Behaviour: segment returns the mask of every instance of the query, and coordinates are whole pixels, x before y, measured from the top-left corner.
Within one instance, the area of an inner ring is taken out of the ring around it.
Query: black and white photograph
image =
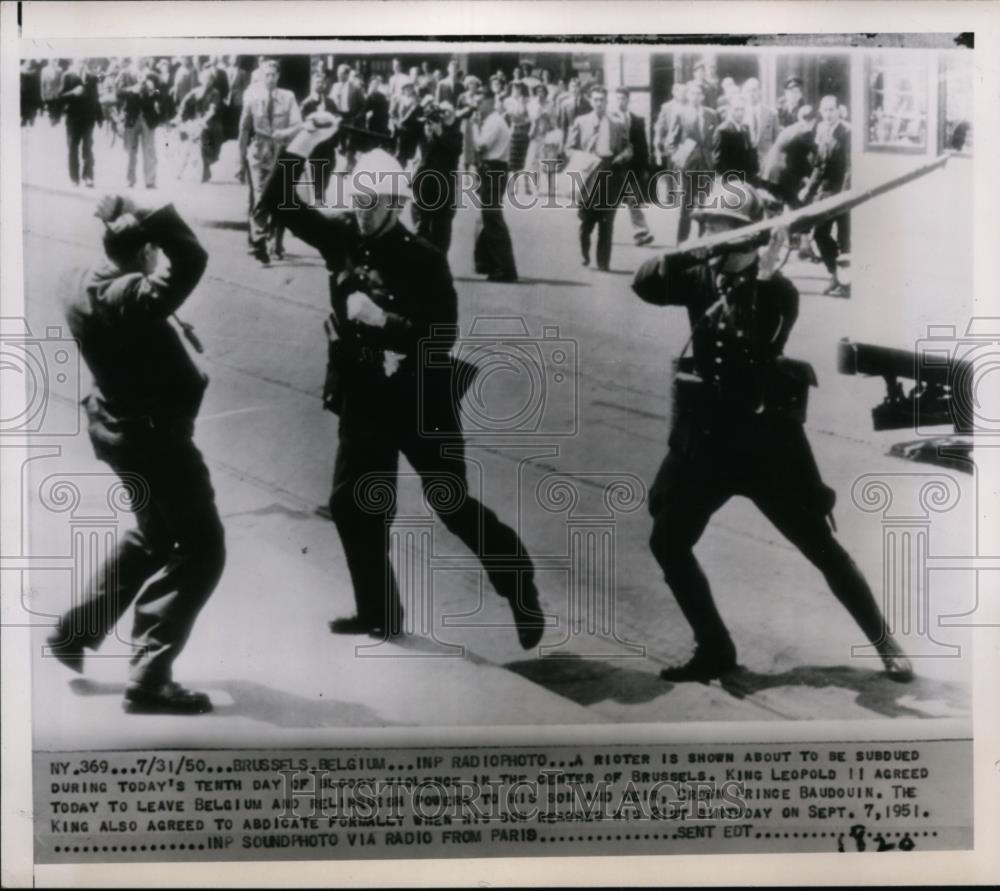
[[[3,4],[21,34],[4,42],[3,472],[3,632],[25,658],[3,668],[21,703],[29,818],[20,835],[34,869],[194,862],[293,869],[293,861],[465,860],[476,877],[492,860],[642,855],[841,854],[961,852],[978,855],[990,831],[975,807],[981,760],[996,761],[996,717],[979,707],[997,667],[995,479],[991,480],[1000,325],[991,255],[995,250],[995,158],[997,5],[983,3],[982,34],[961,23],[916,33],[901,13],[895,27],[807,26],[809,4],[788,4],[797,27],[678,28],[652,4],[620,4],[635,32],[566,29],[519,4],[407,4],[443,12],[482,6],[501,20],[495,34],[443,27],[432,36],[376,21],[396,4],[351,4],[350,27],[338,26],[338,3],[285,4],[286,30],[240,29],[239,10],[285,19],[279,4],[221,3],[222,30],[32,35],[33,4]],[[279,870],[240,881],[331,882]],[[151,4],[115,4],[130,25]],[[431,872],[381,882],[436,884]]]

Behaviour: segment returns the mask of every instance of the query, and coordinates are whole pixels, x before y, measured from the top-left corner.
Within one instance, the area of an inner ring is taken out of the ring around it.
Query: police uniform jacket
[[[306,205],[294,189],[295,179],[303,179],[300,157],[285,152],[263,191],[261,205],[299,238],[319,250],[329,271],[332,337],[324,397],[324,405],[352,425],[364,424],[378,415],[397,414],[408,409],[415,413],[419,398],[428,411],[449,409],[450,361],[447,357],[456,337],[457,297],[445,254],[398,223],[375,238],[362,237],[353,214],[321,212]],[[386,325],[379,327],[348,319],[347,300],[355,291],[367,294],[386,314]]]
[[[694,260],[689,254],[669,257],[650,259],[639,268],[633,282],[633,290],[643,301],[661,306],[683,306],[687,309],[692,331],[690,343],[694,372],[703,383],[703,398],[698,421],[714,427],[755,426],[757,418],[773,417],[766,402],[775,367],[798,314],[799,294],[794,285],[779,272],[765,280],[757,280],[755,273],[748,277],[726,298],[716,272],[708,262]],[[692,419],[679,416],[675,410],[672,446],[680,427]]]
[[[207,253],[171,204],[150,213],[137,212],[142,230],[169,260],[169,269],[148,275],[138,272],[124,272],[109,260],[92,269],[74,273],[64,298],[67,323],[93,376],[93,388],[84,403],[91,421],[91,433],[109,445],[119,445],[132,435],[190,435],[207,382],[205,375],[196,367],[169,318],[194,290],[207,265]]]

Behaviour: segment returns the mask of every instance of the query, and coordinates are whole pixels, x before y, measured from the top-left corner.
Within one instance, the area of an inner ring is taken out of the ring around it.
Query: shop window
[[[942,55],[939,72],[939,151],[953,150],[964,156],[971,156],[973,148],[973,61],[971,53],[967,51],[955,52]]]
[[[883,54],[866,59],[867,114],[866,149],[921,153],[927,150],[928,127],[927,66],[925,56]]]

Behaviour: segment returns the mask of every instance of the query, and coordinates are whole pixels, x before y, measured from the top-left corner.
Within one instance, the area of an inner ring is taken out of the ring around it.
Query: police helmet
[[[345,191],[345,196],[349,199],[356,197],[370,198],[375,195],[386,195],[401,199],[407,199],[413,197],[410,182],[411,177],[391,154],[381,149],[375,149],[358,155],[354,169],[350,176]]]

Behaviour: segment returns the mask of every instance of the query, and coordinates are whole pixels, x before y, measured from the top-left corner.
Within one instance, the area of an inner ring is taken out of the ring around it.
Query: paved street
[[[692,639],[647,547],[651,524],[642,497],[665,452],[670,410],[669,368],[689,335],[686,312],[643,305],[630,291],[631,274],[643,260],[672,243],[676,217],[666,209],[649,211],[655,245],[633,247],[627,211],[619,213],[610,274],[579,266],[575,213],[561,208],[507,213],[522,281],[514,285],[486,283],[471,269],[475,210],[459,210],[450,259],[459,294],[462,330],[503,342],[529,342],[518,355],[544,356],[544,377],[501,365],[481,377],[483,407],[471,405],[473,416],[513,417],[529,403],[541,419],[536,432],[503,437],[491,431],[470,441],[470,477],[485,502],[519,528],[540,565],[539,584],[551,623],[539,654],[521,651],[506,607],[470,565],[461,546],[438,522],[433,528],[433,607],[409,614],[419,627],[397,644],[330,636],[326,622],[354,610],[348,576],[333,526],[316,511],[328,499],[337,421],[319,403],[325,360],[326,272],[312,249],[289,236],[286,259],[262,270],[246,253],[245,190],[234,181],[235,145],[228,142],[211,184],[178,179],[164,160],[156,193],[136,192],[137,199],[170,199],[191,220],[211,256],[206,277],[180,315],[194,325],[207,350],[200,359],[211,380],[195,439],[208,459],[228,537],[228,568],[176,667],[178,678],[210,693],[218,707],[211,717],[191,719],[128,718],[120,713],[125,645],[111,640],[80,681],[48,658],[35,662],[35,734],[44,748],[196,743],[225,746],[318,741],[330,727],[956,717],[968,714],[968,659],[920,658],[915,683],[901,686],[881,677],[879,660],[850,657],[862,636],[813,568],[744,499],[734,499],[717,515],[697,549],[747,670],[730,685],[665,684],[657,671],[690,655]],[[802,291],[802,311],[786,353],[813,362],[821,383],[812,393],[807,429],[825,480],[838,492],[838,534],[881,596],[883,519],[852,504],[851,487],[862,474],[938,473],[887,455],[889,446],[914,434],[871,431],[870,409],[884,395],[882,381],[837,375],[835,343],[879,311],[856,271],[851,301],[823,297],[823,267],[795,260],[786,269]],[[91,215],[97,194],[124,186],[125,152],[97,134],[97,189],[73,188],[66,178],[63,134],[42,121],[24,135],[24,246],[27,317],[35,334],[60,323],[61,280],[68,270],[99,255],[100,226]],[[85,508],[103,505],[108,481],[82,475],[106,473],[83,434],[58,440],[60,454],[31,462],[32,498],[53,473],[78,480]],[[958,509],[934,517],[931,532],[935,552],[962,554],[970,549],[974,477],[951,473],[962,494]],[[400,485],[401,580],[423,548],[426,511],[414,478]],[[930,621],[973,609],[976,595],[969,573],[932,573]],[[32,554],[70,554],[70,516],[37,509],[32,513]],[[55,569],[33,576],[28,603],[38,616],[54,615],[67,604],[67,572]],[[589,523],[601,543],[587,573],[570,571],[571,534]],[[55,387],[47,424],[73,426],[76,412],[72,383]],[[934,628],[939,642],[964,644],[961,628]],[[618,501],[604,492],[617,479],[636,496]],[[580,496],[575,506],[561,499],[561,478]],[[964,325],[969,309],[956,305],[955,324]]]

